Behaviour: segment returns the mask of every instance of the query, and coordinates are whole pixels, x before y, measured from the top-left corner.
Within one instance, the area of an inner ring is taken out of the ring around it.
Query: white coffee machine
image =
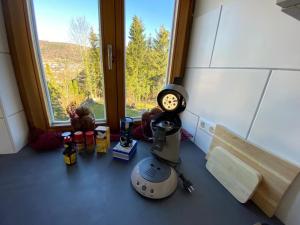
[[[133,170],[131,176],[131,182],[136,191],[142,195],[149,198],[158,199],[164,198],[172,194],[176,189],[178,181],[176,167],[180,162],[179,149],[180,151],[181,125],[181,121],[178,114],[184,111],[186,107],[186,103],[188,99],[188,95],[183,86],[173,84],[169,84],[157,95],[157,101],[163,112],[151,121],[151,127],[153,135],[153,144],[151,150],[152,156],[144,159],[137,164]],[[185,179],[182,174],[178,176],[182,179],[184,188],[189,192],[193,191],[192,183]]]

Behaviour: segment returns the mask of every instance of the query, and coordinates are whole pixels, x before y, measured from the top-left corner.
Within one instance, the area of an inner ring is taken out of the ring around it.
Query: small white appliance
[[[164,198],[172,194],[176,189],[178,181],[176,167],[180,162],[179,151],[180,147],[181,127],[181,121],[178,114],[185,110],[188,97],[187,93],[182,86],[174,84],[169,84],[157,95],[157,101],[163,112],[151,121],[151,127],[153,135],[153,144],[151,150],[152,156],[144,159],[137,164],[133,170],[131,176],[131,181],[132,185],[137,192],[146,197],[154,199],[159,199]],[[184,188],[190,192],[193,190],[192,184],[181,175],[178,176],[182,179]]]

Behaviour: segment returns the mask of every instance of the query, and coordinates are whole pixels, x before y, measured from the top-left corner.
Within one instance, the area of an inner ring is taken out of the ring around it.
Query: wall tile
[[[184,84],[190,97],[187,103],[187,109],[192,112],[210,121],[222,124],[240,135],[245,137],[249,128],[268,76],[269,71],[265,70],[218,69],[187,69],[186,72]]]
[[[2,101],[3,109],[5,110],[6,116],[8,116],[21,110],[22,110],[22,104],[21,102],[17,84],[16,81],[15,76],[10,57],[10,55],[6,54],[1,54],[0,52],[0,94],[2,97]]]
[[[210,63],[211,56],[214,43],[214,40],[218,22],[220,10],[220,7],[219,7],[205,14],[194,19],[190,42],[190,46],[187,64],[187,67],[208,67]]]
[[[195,138],[195,143],[200,149],[206,153],[207,153],[210,147],[213,137],[209,134],[205,132],[201,129],[200,129],[198,125],[197,132]]]
[[[186,110],[180,115],[182,122],[182,127],[186,130],[192,135],[193,135],[193,138],[190,139],[193,141],[194,141],[196,131],[197,127],[198,120],[198,116],[197,116],[190,112]]]
[[[7,42],[6,31],[4,23],[3,13],[2,8],[2,2],[0,2],[0,52],[9,52],[8,44]]]
[[[282,12],[280,7],[276,5],[275,0],[247,0],[240,0],[224,4],[212,62],[212,66],[217,67],[244,67],[267,68],[300,68],[300,45],[298,44],[300,39],[300,22]]]
[[[194,14],[194,18],[196,18],[205,14],[220,7],[221,5],[221,1],[223,0],[202,0],[200,1],[196,1],[195,4]]]
[[[249,136],[249,140],[286,159],[300,165],[300,144],[299,140],[300,128],[300,121],[299,117],[300,113],[300,93],[299,89],[300,79],[300,72],[290,71],[273,71],[263,99],[253,126]]]
[[[25,115],[25,114],[23,111],[16,114],[9,117],[8,116],[7,122],[8,120],[8,126],[11,133],[11,134],[16,151],[18,151],[22,149],[27,143],[28,135],[28,127]]]
[[[6,154],[13,153],[14,151],[14,149],[12,145],[10,136],[9,135],[8,130],[5,123],[4,119],[0,119],[0,150],[0,154]]]
[[[2,108],[1,99],[0,100],[0,118],[3,118],[3,112]]]
[[[287,191],[287,192],[282,200],[276,213],[276,216],[282,220],[287,225],[299,225],[299,221],[300,197],[300,176],[298,175],[294,181],[291,186]]]

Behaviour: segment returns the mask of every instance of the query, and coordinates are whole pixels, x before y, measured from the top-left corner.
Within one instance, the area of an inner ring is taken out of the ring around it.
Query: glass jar
[[[94,139],[94,131],[87,131],[85,134],[86,150],[89,153],[93,153],[94,151],[95,140]]]
[[[77,153],[82,153],[85,149],[84,140],[84,136],[82,131],[78,131],[74,133],[74,138],[73,136],[75,147],[75,149],[79,152]]]

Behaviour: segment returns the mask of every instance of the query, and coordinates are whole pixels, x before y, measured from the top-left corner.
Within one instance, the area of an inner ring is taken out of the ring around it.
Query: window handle
[[[108,56],[107,54],[108,58],[108,70],[112,70],[113,57],[112,52],[112,46],[113,45],[109,44],[107,46],[107,52]]]

